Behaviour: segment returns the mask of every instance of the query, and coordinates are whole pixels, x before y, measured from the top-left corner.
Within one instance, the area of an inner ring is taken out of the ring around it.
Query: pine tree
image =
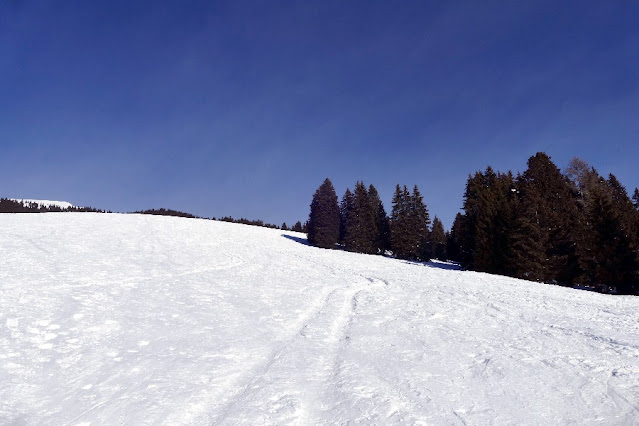
[[[392,208],[390,220],[391,239],[391,248],[395,257],[402,259],[408,259],[410,254],[409,244],[410,225],[408,222],[408,218],[410,199],[406,186],[401,189],[398,183],[392,201]]]
[[[382,202],[375,187],[371,184],[368,190],[368,195],[374,216],[377,233],[374,244],[376,252],[383,255],[385,251],[390,250],[390,227],[388,218]]]
[[[636,253],[633,249],[632,235],[628,233],[625,214],[623,207],[629,200],[627,196],[619,198],[620,193],[615,193],[621,188],[613,175],[608,181],[602,180],[593,192],[592,201],[588,214],[588,220],[591,225],[589,240],[591,247],[590,256],[587,260],[588,271],[595,284],[616,286],[621,293],[628,293],[632,290],[638,265]]]
[[[430,220],[428,210],[423,200],[423,198],[416,184],[410,198],[411,202],[410,209],[410,226],[412,230],[411,257],[417,260],[430,260],[432,254],[432,250],[429,244],[430,238],[430,229],[429,231]]]
[[[474,270],[500,274],[512,274],[511,255],[512,243],[512,231],[514,227],[514,201],[516,197],[512,173],[496,174],[489,165],[485,172],[476,172],[474,176],[469,176],[464,199],[465,218],[464,223],[462,249],[462,262],[465,267]]]
[[[447,236],[447,250],[446,250],[448,259],[457,262],[461,262],[462,242],[463,238],[464,226],[463,222],[465,218],[461,213],[457,213],[450,231]]]
[[[377,230],[375,222],[375,218],[372,205],[369,199],[367,190],[363,182],[357,181],[353,195],[353,208],[347,214],[347,223],[345,229],[345,246],[348,250],[368,254],[376,252],[375,246],[375,242],[377,235]]]
[[[428,246],[429,226],[430,222],[427,208],[417,186],[414,187],[412,195],[408,190],[406,186],[402,188],[397,184],[393,202],[393,207],[390,220],[391,238],[391,247],[394,254],[397,258],[416,260],[424,260],[429,258]]]
[[[430,236],[431,242],[431,246],[434,259],[435,258],[442,261],[447,261],[446,248],[447,238],[442,222],[435,216],[433,220],[432,229]]]
[[[285,231],[288,230],[288,226],[287,226],[286,222],[283,222],[280,228],[280,229]]]
[[[345,245],[346,245],[346,230],[348,226],[348,222],[349,216],[354,208],[354,199],[353,194],[349,188],[347,188],[342,198],[340,205],[340,215],[341,219],[340,224],[339,243]]]
[[[477,171],[473,177],[469,173],[465,189],[463,207],[464,213],[463,228],[460,234],[461,241],[460,248],[460,261],[463,267],[467,269],[473,269],[475,261],[476,241],[477,227],[478,217],[480,213],[480,203],[479,201],[481,188],[483,184],[483,174]]]
[[[517,180],[517,188],[519,196],[513,245],[514,272],[518,276],[538,281],[568,283],[580,274],[578,256],[576,234],[578,213],[575,199],[568,181],[546,154],[540,152],[528,160],[528,168]]]
[[[635,188],[632,199],[633,200],[633,204],[635,208],[635,209],[639,211],[639,188]]]
[[[622,227],[622,231],[632,244],[635,245],[636,225],[636,212],[634,204],[628,196],[625,188],[612,173],[609,176],[607,183],[612,199],[613,204],[619,216],[620,222]]]
[[[333,248],[338,241],[340,225],[340,214],[337,197],[331,181],[327,178],[314,194],[310,209],[309,219],[307,225],[308,241],[315,246],[325,248]]]
[[[291,230],[295,232],[305,232],[302,224],[301,221],[297,221],[294,225]]]

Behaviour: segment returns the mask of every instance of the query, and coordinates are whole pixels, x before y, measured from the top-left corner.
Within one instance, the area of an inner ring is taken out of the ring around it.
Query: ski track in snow
[[[284,236],[301,238],[301,234],[212,221],[151,216],[83,213],[0,215],[0,424],[56,425],[103,424],[301,424],[638,424],[639,412],[639,297],[603,295],[472,272],[455,271],[439,263],[424,265],[379,257],[312,248]]]

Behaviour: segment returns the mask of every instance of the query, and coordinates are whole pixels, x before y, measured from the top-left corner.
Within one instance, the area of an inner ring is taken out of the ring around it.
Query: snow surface
[[[58,207],[64,209],[75,207],[71,203],[63,201],[40,200],[30,199],[10,199],[23,204],[32,203],[38,204],[41,207]]]
[[[44,215],[0,215],[0,424],[54,425],[175,424],[476,424],[639,424],[639,297],[606,295],[451,269],[447,264],[422,265],[385,258],[308,247],[302,234],[214,221],[155,216],[82,213],[52,213]]]

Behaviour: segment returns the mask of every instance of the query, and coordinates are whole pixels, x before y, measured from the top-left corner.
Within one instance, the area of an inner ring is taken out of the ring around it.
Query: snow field
[[[477,273],[452,270],[445,264],[417,264],[379,257],[313,248],[303,244],[303,234],[212,221],[155,216],[79,213],[0,215],[0,424],[247,424],[637,424],[639,416],[639,298],[597,294]]]

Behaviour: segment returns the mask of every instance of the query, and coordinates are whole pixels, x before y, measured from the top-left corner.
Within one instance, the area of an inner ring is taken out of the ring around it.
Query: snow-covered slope
[[[305,245],[301,234],[213,221],[153,216],[79,213],[0,215],[0,424],[58,425],[69,424],[247,424],[638,424],[639,415],[639,297],[610,296],[470,272],[447,270],[444,265],[419,265],[391,259],[314,248]]]
[[[11,199],[23,204],[33,203],[37,204],[41,207],[58,207],[62,209],[66,209],[68,208],[75,207],[71,203],[63,201],[40,200],[30,199]]]

